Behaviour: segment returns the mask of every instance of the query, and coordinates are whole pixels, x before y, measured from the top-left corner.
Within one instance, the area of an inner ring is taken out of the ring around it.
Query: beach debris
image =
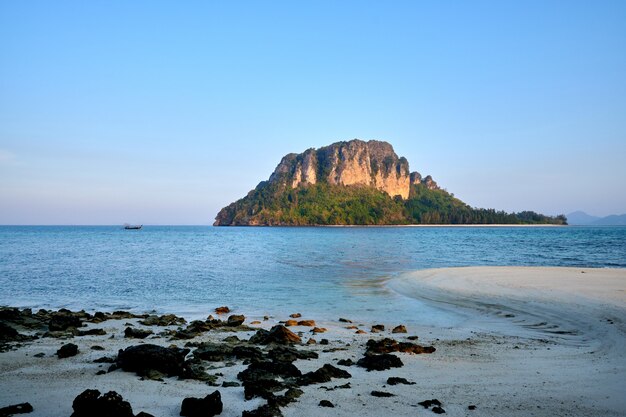
[[[294,318],[298,318],[302,317],[302,314],[300,313],[293,313],[292,315],[291,313],[289,317]]]
[[[125,337],[128,338],[144,339],[154,333],[150,330],[147,330],[137,329],[130,327],[126,327],[124,333]]]
[[[78,346],[72,343],[62,345],[57,351],[56,354],[57,355],[59,359],[71,357],[77,355],[79,351]]]
[[[156,315],[151,315],[146,317],[138,323],[147,326],[160,326],[181,325],[186,323],[186,320],[173,314],[165,314],[160,316]]]
[[[321,400],[318,405],[321,407],[325,407],[334,408],[334,406],[330,401],[326,400]]]
[[[245,320],[245,316],[243,315],[232,315],[228,317],[227,322],[227,326],[235,327],[243,324]]]
[[[352,323],[352,321],[348,319],[344,318],[339,318],[338,321],[344,323]]]
[[[330,382],[334,378],[350,378],[353,376],[346,371],[338,368],[330,364],[324,364],[323,366],[315,371],[309,372],[303,375],[298,380],[298,385],[302,386],[314,384],[319,383]]]
[[[214,311],[218,314],[226,314],[230,312],[231,311],[229,307],[225,306],[220,306],[222,307],[216,307]]]
[[[468,405],[468,410],[474,410],[476,409],[476,405]]]
[[[361,329],[360,329],[356,331],[355,334],[366,334],[367,332]]]
[[[370,392],[370,394],[375,397],[393,397],[396,395],[388,392],[378,391],[375,390]]]
[[[263,329],[259,329],[256,334],[251,337],[249,341],[251,343],[264,345],[269,343],[286,344],[301,343],[301,338],[297,335],[282,325],[276,325],[268,331]]]
[[[255,320],[249,323],[252,325],[257,325],[261,324],[261,321],[257,320]]]
[[[0,408],[0,416],[4,417],[5,416],[10,416],[16,414],[22,414],[29,413],[33,411],[33,407],[30,403],[26,402],[27,403],[22,403],[18,404]]]
[[[241,417],[282,417],[283,415],[280,410],[278,406],[269,404],[265,404],[255,409],[250,411],[244,410]]]
[[[389,369],[394,368],[398,368],[404,366],[404,365],[400,358],[394,355],[385,353],[380,355],[372,354],[367,354],[362,358],[357,361],[357,366],[365,368],[369,371],[375,370],[380,371]]]
[[[374,325],[371,327],[371,331],[372,333],[376,333],[381,332],[385,330],[385,326],[381,324],[377,324],[379,325]]]
[[[399,377],[389,377],[387,380],[387,384],[390,385],[397,385],[401,384],[406,385],[415,385],[415,382],[408,381],[407,379]]]
[[[183,400],[181,406],[180,416],[189,417],[209,417],[221,414],[223,407],[220,391],[217,390],[203,398],[188,397]]]
[[[70,417],[135,417],[133,413],[132,408],[129,402],[123,400],[123,397],[115,391],[110,391],[101,396],[100,391],[88,389],[81,393],[74,399],[72,407],[74,411]]]
[[[431,353],[435,352],[435,348],[431,346],[423,346],[408,342],[399,342],[390,338],[385,338],[381,340],[369,339],[366,344],[366,351],[369,353],[381,353],[400,352],[416,354]]]
[[[407,333],[407,330],[405,326],[403,325],[398,325],[392,329],[392,333]]]
[[[182,374],[184,367],[186,356],[191,350],[174,347],[164,347],[152,344],[145,344],[143,345],[135,345],[119,351],[116,363],[117,366],[125,371],[136,372],[139,376],[143,376],[150,370],[155,370],[163,373],[169,376],[178,376]]]

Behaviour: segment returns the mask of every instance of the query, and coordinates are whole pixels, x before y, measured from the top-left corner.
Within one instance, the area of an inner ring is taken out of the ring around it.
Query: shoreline
[[[283,416],[360,416],[373,417],[385,414],[401,416],[430,415],[418,402],[437,398],[450,416],[617,416],[626,413],[626,401],[621,394],[626,365],[622,352],[626,345],[626,308],[620,299],[603,296],[616,290],[610,286],[586,297],[576,297],[577,286],[572,284],[566,293],[532,287],[545,281],[538,273],[564,274],[568,268],[546,268],[550,271],[505,267],[480,267],[480,273],[462,268],[427,270],[432,274],[457,273],[453,278],[420,282],[422,270],[391,279],[387,285],[409,297],[415,296],[435,307],[462,315],[465,319],[457,326],[438,327],[429,322],[407,325],[407,333],[392,333],[393,327],[407,323],[404,316],[378,322],[365,322],[356,317],[346,317],[353,322],[340,321],[341,312],[337,310],[336,319],[320,321],[303,310],[298,320],[316,320],[315,327],[326,329],[323,333],[315,333],[312,326],[296,325],[286,327],[302,337],[302,342],[292,346],[299,350],[315,352],[320,358],[292,362],[303,373],[314,371],[326,363],[351,373],[349,377],[299,387],[304,392],[297,402],[279,407]],[[34,406],[33,417],[70,416],[73,399],[86,389],[117,392],[130,402],[135,413],[144,411],[155,416],[178,416],[184,397],[204,397],[217,389],[221,393],[224,409],[220,416],[239,416],[266,403],[262,398],[244,399],[244,387],[221,387],[223,382],[241,382],[236,376],[248,366],[244,361],[233,358],[201,362],[208,373],[216,376],[215,387],[202,381],[163,376],[160,381],[144,378],[120,369],[106,373],[109,364],[93,363],[96,358],[116,356],[119,349],[150,343],[166,347],[174,344],[194,351],[198,343],[255,346],[267,354],[272,346],[245,343],[260,329],[266,330],[292,319],[287,315],[274,317],[246,316],[243,328],[231,328],[222,326],[195,334],[189,339],[171,339],[177,330],[189,328],[190,324],[172,323],[163,326],[142,324],[142,318],[112,318],[101,322],[84,319],[81,331],[102,329],[107,335],[84,335],[66,334],[20,342],[21,347],[0,353],[0,407],[28,401]],[[340,365],[339,360],[356,362],[365,356],[368,340],[381,340],[385,338],[432,347],[437,351],[428,354],[392,353],[403,362],[403,367],[371,372],[356,365]],[[59,360],[54,353],[65,343],[76,343],[80,352],[75,356]],[[154,332],[145,339],[125,338],[125,328]],[[505,278],[496,283],[479,281],[495,271]],[[415,385],[389,385],[388,377],[404,378]],[[585,277],[591,278],[605,270],[585,269]],[[335,405],[332,411],[318,405],[324,399]],[[389,398],[372,396],[372,390],[392,394]],[[507,273],[516,272],[513,277],[517,287],[507,283]],[[382,323],[386,329],[375,333],[371,327]],[[223,322],[229,316],[207,311]],[[20,328],[20,333],[36,334],[37,330]],[[236,310],[228,314],[246,314],[245,310]],[[469,405],[476,405],[476,411],[468,410]],[[305,344],[310,337],[316,344]],[[100,345],[105,351],[92,350]],[[348,382],[351,388],[340,388]],[[626,270],[618,270],[621,277]]]

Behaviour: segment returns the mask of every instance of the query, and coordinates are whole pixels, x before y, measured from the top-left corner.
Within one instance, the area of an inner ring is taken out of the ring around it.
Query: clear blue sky
[[[266,179],[284,154],[354,138],[387,140],[419,173],[432,175],[444,187],[471,205],[516,211],[530,209],[553,215],[581,209],[598,216],[626,212],[626,1],[415,1],[399,2],[337,1],[293,2],[52,1],[6,0],[0,2],[0,224],[211,224],[219,208],[243,196],[260,181]]]

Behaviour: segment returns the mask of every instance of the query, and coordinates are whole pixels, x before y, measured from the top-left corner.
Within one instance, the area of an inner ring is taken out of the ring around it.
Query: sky
[[[443,187],[472,206],[516,211],[531,210],[553,215],[582,209],[593,215],[626,214],[626,1],[344,1],[286,2],[134,1],[58,1],[4,0],[0,2],[0,224],[211,224],[220,208],[241,197],[269,176],[283,155],[354,138],[386,140],[422,175],[430,174]]]

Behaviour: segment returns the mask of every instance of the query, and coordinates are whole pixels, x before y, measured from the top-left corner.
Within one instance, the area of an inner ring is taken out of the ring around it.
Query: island
[[[515,213],[472,207],[439,186],[430,175],[424,176],[417,172],[410,172],[407,159],[396,154],[391,144],[376,140],[364,141],[355,139],[336,143],[317,149],[311,148],[300,154],[292,153],[284,156],[267,181],[262,181],[243,198],[224,207],[216,216],[214,226],[301,226],[334,225],[489,224],[542,224],[567,225],[567,220],[564,215],[548,216],[531,211]]]

